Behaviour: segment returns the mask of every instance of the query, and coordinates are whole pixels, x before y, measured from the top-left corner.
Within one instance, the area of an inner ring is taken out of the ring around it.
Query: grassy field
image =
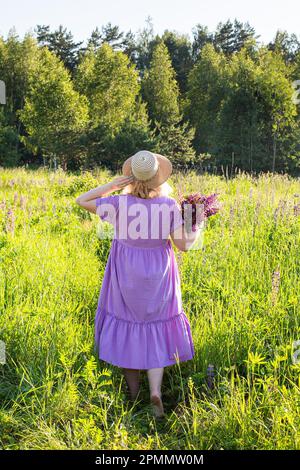
[[[6,363],[0,365],[0,447],[7,449],[300,449],[300,367],[294,342],[300,339],[300,181],[283,175],[263,175],[256,179],[242,173],[230,180],[218,176],[174,175],[171,180],[175,198],[179,191],[219,192],[223,207],[221,213],[210,220],[205,233],[203,251],[176,252],[181,274],[184,307],[191,324],[196,353],[194,360],[165,368],[163,394],[167,415],[165,420],[156,421],[149,406],[146,372],[142,376],[142,401],[132,406],[126,399],[126,387],[118,368],[98,360],[94,352],[93,325],[101,283],[111,242],[97,238],[98,218],[74,204],[76,195],[110,180],[108,171],[78,176],[57,172],[1,169],[0,206],[1,229],[0,242],[0,339],[6,344]],[[214,379],[207,380],[208,364],[214,365]]]

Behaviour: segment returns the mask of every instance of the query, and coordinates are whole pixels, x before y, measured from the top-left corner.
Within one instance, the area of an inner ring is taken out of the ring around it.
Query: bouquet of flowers
[[[206,196],[198,192],[190,195],[186,196],[181,195],[179,202],[181,207],[183,220],[188,217],[188,221],[192,227],[192,231],[196,231],[199,225],[203,225],[204,221],[210,217],[218,213],[221,206],[217,198],[219,193],[214,193],[210,195]]]

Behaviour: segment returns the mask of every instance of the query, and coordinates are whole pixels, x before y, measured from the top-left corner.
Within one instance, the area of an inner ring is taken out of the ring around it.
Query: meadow
[[[110,172],[100,170],[79,175],[56,171],[1,168],[0,176],[0,338],[5,344],[6,359],[0,366],[0,448],[6,449],[300,449],[300,350],[296,343],[300,337],[300,180],[289,176],[269,173],[253,177],[240,171],[231,179],[217,175],[174,174],[171,179],[175,198],[181,192],[218,193],[223,209],[207,223],[202,251],[176,252],[181,277],[184,308],[191,324],[196,353],[194,360],[166,368],[162,390],[166,413],[165,420],[155,420],[151,413],[146,372],[142,376],[141,400],[133,404],[127,400],[126,386],[119,369],[97,359],[94,349],[94,317],[111,240],[97,237],[100,223],[97,216],[81,209],[74,201],[77,195],[110,180]]]

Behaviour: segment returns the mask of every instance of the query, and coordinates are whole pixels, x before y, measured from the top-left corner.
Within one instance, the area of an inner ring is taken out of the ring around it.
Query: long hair
[[[161,184],[161,185],[155,188],[148,187],[147,184],[142,181],[135,180],[134,182],[128,185],[123,189],[122,194],[130,194],[137,197],[145,199],[157,197],[168,196],[173,190],[167,181]]]

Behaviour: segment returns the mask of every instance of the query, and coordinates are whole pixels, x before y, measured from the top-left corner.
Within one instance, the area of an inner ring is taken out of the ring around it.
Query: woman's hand
[[[133,176],[122,176],[114,179],[110,182],[89,191],[81,195],[76,198],[76,203],[85,209],[92,213],[96,213],[96,199],[100,197],[104,197],[112,192],[123,188],[129,184],[133,182],[134,178]]]
[[[114,191],[121,189],[122,189],[134,181],[134,177],[132,175],[130,176],[125,176],[117,177],[110,182],[109,184],[110,188]]]

